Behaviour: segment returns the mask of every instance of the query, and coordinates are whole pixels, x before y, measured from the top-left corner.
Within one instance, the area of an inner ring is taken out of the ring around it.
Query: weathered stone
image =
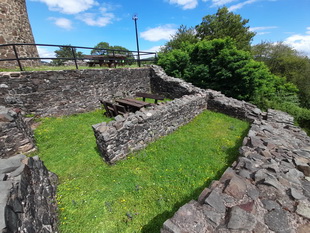
[[[239,207],[244,210],[248,212],[252,212],[253,210],[254,205],[254,201],[252,201],[250,202],[238,205],[238,207]]]
[[[251,214],[238,207],[233,207],[231,210],[227,226],[229,229],[238,230],[247,230],[251,231],[255,226],[256,225],[256,221],[255,217]]]
[[[310,160],[302,157],[295,156],[293,160],[294,160],[295,165],[297,166],[301,165],[299,166],[307,166],[310,161],[308,161]]]
[[[302,225],[297,228],[296,233],[309,233],[310,227],[310,223],[308,223],[303,225]]]
[[[247,190],[247,194],[252,200],[256,200],[259,196],[259,192],[256,188],[252,188]]]
[[[306,218],[310,219],[310,204],[308,202],[302,201],[300,202],[299,203],[297,207],[296,212],[296,213]]]
[[[201,204],[203,204],[204,203],[207,196],[211,191],[209,188],[205,188],[201,193],[198,198],[198,202]]]
[[[280,209],[281,208],[279,204],[276,202],[272,200],[264,199],[260,201],[263,203],[263,204],[266,210],[267,209],[268,211],[276,209]]]
[[[302,173],[306,176],[310,176],[310,166],[306,165],[308,166],[301,165],[298,165],[297,168],[299,171],[304,172]]]
[[[210,205],[210,206],[214,208],[214,210],[220,213],[225,213],[226,209],[222,198],[216,191],[212,191],[206,199],[205,198],[205,203]]]
[[[269,212],[265,215],[265,222],[269,229],[276,232],[281,232],[286,231],[291,228],[290,227],[288,223],[288,219],[287,214],[284,210],[280,209],[276,209]]]
[[[249,171],[245,169],[241,169],[238,174],[239,176],[249,179],[251,179],[251,172],[249,172]]]
[[[206,221],[205,216],[202,211],[198,208],[198,203],[191,201],[190,203],[186,204],[179,209],[171,220],[171,222],[167,221],[165,228],[175,230],[170,232],[176,232],[180,229],[182,233],[185,232],[197,233],[206,232],[212,232],[213,227]]]
[[[21,161],[26,158],[24,155],[20,155],[7,159],[0,159],[0,173],[5,174],[3,173],[8,173],[12,172],[21,166]]]
[[[290,188],[290,191],[291,195],[294,199],[299,200],[303,199],[306,197],[301,193],[303,192],[300,192],[294,188]]]
[[[205,209],[204,207],[203,212],[207,219],[211,221],[211,222],[215,228],[220,225],[221,219],[225,216],[221,214],[214,211],[210,210],[206,208]]]
[[[263,182],[265,184],[270,185],[274,187],[282,193],[284,193],[286,189],[277,179],[271,178],[267,177],[269,178],[265,178]]]
[[[234,176],[229,182],[229,183],[225,189],[224,188],[224,193],[226,193],[236,198],[241,199],[245,194],[247,189],[246,186],[245,182],[241,179],[236,176]]]
[[[162,228],[161,232],[166,231],[170,233],[181,233],[185,232],[183,231],[177,226],[169,219],[165,221]]]
[[[254,229],[253,228],[253,232],[258,233],[268,233],[270,232],[267,226],[264,224],[258,221]]]
[[[51,233],[57,231],[57,224],[55,192],[56,190],[55,186],[57,178],[52,173],[48,172],[44,165],[37,156],[28,159],[23,155],[19,155],[6,159],[1,159],[1,165],[13,164],[16,169],[12,172],[6,173],[5,181],[0,181],[0,233],[2,229],[6,229],[10,232],[19,232],[19,229],[27,229],[27,232],[46,232]],[[8,171],[8,166],[2,166],[0,169],[0,173],[4,171]],[[44,220],[44,225],[43,227],[42,220]],[[9,169],[10,172],[13,169]],[[51,229],[48,232],[47,229]]]
[[[290,181],[295,183],[300,184],[300,179],[304,177],[304,174],[296,169],[289,169],[289,171],[283,176]]]

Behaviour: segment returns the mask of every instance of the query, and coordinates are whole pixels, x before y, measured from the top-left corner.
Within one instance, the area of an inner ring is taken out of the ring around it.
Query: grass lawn
[[[77,68],[74,66],[58,66],[40,65],[42,66],[32,67],[23,67],[23,71],[50,71],[54,70],[58,71],[63,70],[74,70]],[[0,68],[0,72],[20,72],[20,68],[16,66],[15,68]],[[102,67],[98,66],[93,67],[85,66],[79,66],[77,67],[81,70],[86,69],[109,69],[109,67],[105,66]],[[131,65],[118,66],[115,68],[137,68],[139,67],[135,64]],[[114,66],[110,68],[114,69]]]
[[[219,178],[224,170],[235,160],[242,141],[249,128],[249,124],[222,114],[206,111],[201,114],[191,122],[170,135],[159,139],[140,152],[130,155],[126,160],[120,161],[115,165],[111,166],[104,163],[97,150],[94,136],[91,125],[111,119],[103,117],[101,109],[94,112],[59,118],[47,118],[41,119],[42,123],[35,131],[35,136],[39,150],[38,154],[48,168],[59,176],[60,182],[58,188],[57,197],[59,210],[60,232],[65,233],[93,233],[143,232],[147,233],[158,232],[165,220],[173,216],[179,207],[192,199],[196,199],[202,190],[213,180]]]

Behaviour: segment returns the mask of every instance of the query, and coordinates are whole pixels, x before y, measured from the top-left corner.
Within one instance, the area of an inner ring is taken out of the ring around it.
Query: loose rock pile
[[[23,233],[37,232],[52,233],[57,232],[56,201],[55,197],[57,176],[48,171],[42,162],[38,157],[28,158],[24,155],[17,155],[7,159],[0,159],[0,232],[7,233],[14,233],[18,232]]]
[[[299,128],[293,125],[293,118],[283,112],[268,110],[266,120],[255,120],[240,150],[240,157],[232,166],[226,170],[219,181],[214,181],[209,188],[204,189],[197,201],[192,201],[180,208],[173,217],[165,222],[161,231],[162,233],[197,232],[271,232],[289,233],[294,232],[303,233],[310,232],[310,138]]]

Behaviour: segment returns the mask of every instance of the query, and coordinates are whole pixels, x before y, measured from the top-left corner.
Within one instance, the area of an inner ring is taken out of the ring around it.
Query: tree
[[[181,25],[178,29],[175,35],[172,36],[171,40],[167,42],[163,48],[162,47],[161,52],[166,52],[170,51],[174,49],[179,49],[187,43],[192,44],[198,42],[198,38],[196,37],[196,33],[195,29],[191,27],[189,28],[183,25]]]
[[[109,43],[105,42],[101,42],[97,44],[91,52],[92,55],[105,55],[107,52],[106,48],[107,49],[111,48],[110,47]]]
[[[301,106],[308,108],[310,108],[310,59],[300,54],[295,50],[289,46],[281,42],[275,43],[267,42],[263,42],[252,47],[252,53],[255,59],[255,60],[264,62],[269,68],[272,73],[276,75],[282,76],[287,78],[287,80],[293,83],[298,87],[299,91],[299,97]]]
[[[71,45],[67,45],[59,48],[59,50],[55,50],[54,52],[55,52],[57,58],[72,58],[73,61],[74,55],[75,54],[76,59],[77,58],[81,58],[83,55],[83,53],[81,52],[77,52],[76,48],[72,48]],[[58,65],[64,65],[62,64],[66,61],[63,59],[56,59],[52,61],[53,64]],[[74,51],[74,54],[73,53]]]
[[[280,98],[280,101],[296,101],[296,96],[297,88],[292,84],[286,82],[285,78],[278,77],[270,72],[267,66],[260,62],[253,60],[250,52],[238,50],[234,42],[230,37],[223,39],[216,39],[209,41],[203,40],[193,45],[189,45],[185,48],[174,50],[167,53],[160,53],[158,63],[164,68],[168,75],[175,75],[188,81],[201,88],[208,88],[220,91],[225,95],[239,99],[252,102],[262,107],[268,101],[276,101]]]
[[[250,21],[247,19],[243,19],[240,15],[229,12],[227,7],[223,7],[218,9],[217,13],[213,15],[208,15],[204,17],[201,24],[196,26],[197,35],[201,40],[205,39],[207,40],[211,40],[219,38],[224,38],[229,37],[235,40],[238,49],[249,50],[250,48],[250,43],[255,35],[255,32],[250,31],[249,26],[245,25]]]
[[[121,54],[129,56],[132,56],[132,52],[131,52],[126,48],[122,46],[117,45],[113,46],[112,46],[107,42],[101,42],[97,44],[91,52],[92,55],[105,55],[109,53],[109,50],[115,50],[114,54]]]

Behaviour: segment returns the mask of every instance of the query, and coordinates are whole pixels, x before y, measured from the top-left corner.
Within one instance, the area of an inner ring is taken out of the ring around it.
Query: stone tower
[[[35,43],[28,17],[27,11],[26,4],[25,0],[0,0],[0,44],[19,43]],[[25,57],[38,57],[38,52],[36,46],[18,46],[17,49],[18,55],[20,58]],[[4,47],[0,47],[0,59],[5,59],[16,58],[12,46],[6,46]],[[5,68],[14,67],[18,66],[17,61],[0,61],[0,67]],[[39,64],[38,60],[30,60],[26,61],[21,61],[23,66],[35,66]]]

